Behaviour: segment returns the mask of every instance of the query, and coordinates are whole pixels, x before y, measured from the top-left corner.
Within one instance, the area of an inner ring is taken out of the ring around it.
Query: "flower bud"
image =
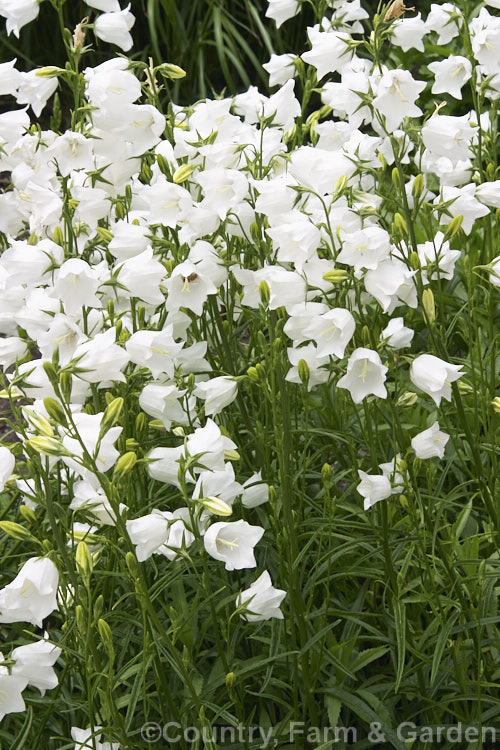
[[[58,385],[58,374],[56,368],[52,362],[45,361],[43,365],[43,368],[49,380],[52,385]]]
[[[229,689],[233,688],[236,683],[236,677],[234,672],[230,672],[226,674],[226,676],[225,681],[226,685]]]
[[[140,445],[136,439],[132,438],[127,438],[125,442],[125,446],[127,451],[134,451],[141,446]]]
[[[97,620],[99,619],[103,611],[104,607],[104,599],[101,593],[97,598],[94,605],[94,619]]]
[[[68,71],[62,68],[54,66],[47,66],[39,69],[35,71],[35,76],[42,78],[50,78],[57,77],[64,74],[68,72]]]
[[[171,170],[167,160],[162,154],[157,154],[156,159],[159,168],[162,173],[170,179],[171,175]]]
[[[40,436],[36,436],[26,441],[26,445],[30,447],[40,454],[51,456],[69,456],[71,455],[64,447],[59,439],[51,437]]]
[[[408,237],[408,228],[405,220],[403,216],[397,211],[394,216],[394,223],[399,233],[404,237]]]
[[[32,523],[36,521],[36,515],[34,510],[26,505],[21,505],[20,509],[20,513],[23,518],[29,523]]]
[[[226,517],[232,515],[232,509],[230,505],[216,496],[210,496],[205,498],[200,501],[204,508],[211,513],[215,515],[222,516]]]
[[[255,383],[259,383],[259,376],[256,367],[250,366],[247,370],[247,375],[250,380]]]
[[[59,402],[54,399],[50,397],[46,397],[43,401],[45,409],[51,418],[56,422],[64,426],[67,426],[67,421],[66,416]]]
[[[25,409],[25,414],[28,421],[33,428],[38,432],[47,437],[52,438],[54,435],[54,431],[48,420],[42,415],[30,409]]]
[[[72,381],[72,377],[70,373],[62,371],[60,375],[59,383],[61,392],[65,402],[67,403],[71,403]]]
[[[60,246],[64,246],[64,238],[63,233],[60,227],[56,226],[53,232],[53,236],[52,238],[54,243]]]
[[[126,553],[126,559],[125,557],[127,567],[130,573],[133,578],[139,578],[139,568],[137,560],[134,554],[130,551]]]
[[[346,270],[340,269],[333,269],[324,273],[322,279],[330,283],[336,284],[337,283],[341,283],[349,278],[349,274]]]
[[[232,449],[227,449],[229,450],[225,450],[224,455],[225,460],[230,461],[236,461],[240,460],[240,455],[236,450]]]
[[[75,609],[77,628],[81,635],[84,637],[86,636],[86,631],[85,612],[83,606],[80,604],[78,604]]]
[[[185,434],[185,430],[184,430],[183,426],[179,425],[172,429],[173,434],[178,437],[183,438],[184,438]],[[164,428],[164,425],[161,426]]]
[[[418,398],[417,394],[415,392],[407,391],[401,395],[396,402],[396,406],[400,408],[404,408],[413,406],[416,402]]]
[[[0,529],[4,532],[9,536],[17,540],[28,541],[36,541],[32,534],[21,525],[15,522],[7,521],[0,521]]]
[[[298,363],[298,373],[301,381],[304,386],[307,387],[309,382],[310,374],[309,367],[307,363],[304,359],[300,359]]]
[[[266,378],[266,371],[264,367],[261,363],[258,363],[255,367],[256,370],[260,381],[264,381]]]
[[[450,223],[449,223],[444,235],[443,243],[452,238],[460,229],[462,225],[463,221],[463,216],[459,214],[451,219]]]
[[[195,169],[194,165],[187,164],[183,164],[175,171],[172,179],[175,184],[181,184],[187,180],[191,175]]]
[[[412,195],[415,202],[417,202],[421,196],[423,191],[424,185],[424,179],[421,173],[416,176],[412,186]]]
[[[134,467],[137,461],[137,455],[130,450],[119,457],[115,465],[113,476],[113,481],[117,482],[121,480],[125,474],[129,473]]]
[[[269,286],[265,280],[262,280],[259,285],[259,292],[261,301],[264,306],[266,306],[269,304],[270,296],[270,290]]]
[[[146,438],[148,429],[148,416],[144,412],[140,412],[136,417],[135,426],[135,432],[136,438],[140,443]]]
[[[500,413],[500,397],[496,396],[491,402],[492,407],[493,405],[493,409],[496,413]]]
[[[104,435],[118,420],[122,411],[124,404],[124,399],[121,397],[115,397],[108,405],[103,415],[100,428],[100,436]]]
[[[417,252],[413,251],[412,252],[410,256],[410,261],[411,267],[415,270],[417,270],[421,268],[421,264],[420,259]]]
[[[107,652],[110,662],[110,666],[114,662],[115,654],[113,643],[112,632],[110,627],[106,621],[102,619],[99,619],[97,624],[100,637],[103,644]]]
[[[399,188],[400,184],[400,179],[399,172],[397,168],[398,167],[394,167],[391,174],[393,185],[394,183],[395,187]]]
[[[330,487],[332,482],[333,474],[333,470],[330,464],[324,463],[321,470],[321,477],[323,485],[325,489]]]
[[[113,235],[111,231],[109,229],[101,227],[97,227],[96,231],[99,238],[103,243],[108,244],[113,239]]]
[[[92,573],[94,565],[91,553],[88,544],[84,541],[80,541],[77,547],[75,556],[77,568],[83,579],[88,581]]]
[[[186,73],[183,69],[176,65],[171,63],[164,63],[155,68],[155,72],[159,73],[163,76],[172,80],[180,79],[186,76]]]
[[[430,326],[435,322],[436,315],[435,308],[434,296],[431,289],[428,288],[423,291],[422,298],[422,303],[427,321]]]

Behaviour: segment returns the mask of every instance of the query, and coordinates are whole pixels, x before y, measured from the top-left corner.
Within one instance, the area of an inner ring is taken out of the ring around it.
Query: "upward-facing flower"
[[[377,95],[373,101],[373,107],[385,117],[386,130],[390,132],[398,127],[405,117],[418,117],[423,113],[415,103],[419,95],[425,87],[425,82],[414,80],[410,71],[398,69],[385,72],[380,79],[377,89]]]
[[[337,383],[337,387],[349,390],[352,398],[355,403],[359,403],[367,396],[371,394],[375,395],[381,398],[387,398],[387,391],[384,384],[386,377],[387,367],[382,365],[380,357],[377,352],[366,348],[357,348],[349,358],[347,372]]]
[[[210,556],[225,563],[226,570],[238,570],[246,568],[252,568],[256,566],[256,561],[254,556],[253,549],[264,533],[264,528],[257,526],[252,526],[245,521],[241,520],[234,522],[221,522],[212,524],[206,532],[204,538],[204,546]]]

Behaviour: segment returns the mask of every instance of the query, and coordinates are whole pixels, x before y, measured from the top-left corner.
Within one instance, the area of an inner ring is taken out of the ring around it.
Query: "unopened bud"
[[[142,442],[146,438],[148,429],[148,416],[144,412],[140,412],[136,417],[135,426],[135,433],[137,441]]]
[[[62,247],[64,244],[64,238],[63,233],[60,227],[56,226],[53,232],[53,238],[52,238],[54,243]]]
[[[93,610],[94,619],[97,620],[99,619],[103,611],[104,607],[104,599],[101,593],[97,598],[94,605],[94,612]]]
[[[171,170],[167,160],[162,154],[157,154],[156,159],[159,168],[162,173],[170,179],[171,174]]]
[[[444,235],[443,242],[444,242],[452,238],[461,228],[463,221],[463,216],[459,214],[460,215],[454,216],[448,225]]]
[[[402,507],[406,510],[408,509],[408,502],[407,497],[403,494],[402,493],[399,497],[399,501]]]
[[[428,288],[423,291],[422,296],[422,303],[424,310],[426,318],[428,324],[432,325],[434,322],[436,317],[434,297],[433,293],[431,289]]]
[[[174,80],[182,78],[186,76],[186,73],[183,69],[176,65],[171,63],[164,63],[155,68],[155,71],[167,78]]]
[[[173,434],[178,437],[182,438],[185,436],[185,432],[184,428],[180,425],[179,425],[172,429]]]
[[[304,386],[307,387],[309,382],[310,375],[310,371],[309,367],[307,363],[304,359],[300,359],[298,363],[298,373],[301,381]]]
[[[415,392],[407,391],[401,395],[396,402],[396,406],[400,408],[404,408],[413,406],[416,402],[418,398],[417,394]]]
[[[325,272],[322,277],[324,281],[335,284],[343,282],[349,278],[349,274],[346,270],[340,269],[332,269],[332,270]]]
[[[20,514],[27,522],[32,523],[36,521],[36,516],[35,512],[32,508],[28,506],[23,504],[20,508]]]
[[[125,442],[125,446],[127,451],[133,451],[138,450],[136,449],[140,447],[140,445],[136,439],[132,438],[127,438]]]
[[[58,385],[58,374],[56,368],[52,362],[47,361],[43,363],[43,368],[48,378],[52,385]]]
[[[26,445],[30,447],[40,454],[51,456],[70,456],[71,454],[65,449],[60,440],[52,437],[36,436],[26,441]]]
[[[333,195],[334,200],[341,196],[347,187],[348,183],[348,178],[346,175],[342,175],[337,181],[334,188]]]
[[[496,396],[491,402],[493,409],[496,413],[500,413],[500,397]]]
[[[399,188],[400,184],[400,179],[399,172],[397,168],[398,167],[394,167],[391,175],[393,184],[397,187]]]
[[[124,403],[124,399],[121,397],[116,397],[108,405],[103,415],[100,428],[100,436],[104,435],[118,420],[123,409]]]
[[[322,483],[325,488],[330,488],[333,476],[333,470],[330,464],[326,463],[322,465],[321,473]]]
[[[224,458],[229,461],[236,461],[240,460],[240,455],[236,450],[232,449],[228,449],[224,451]]]
[[[99,619],[97,624],[100,637],[103,644],[108,654],[109,659],[111,664],[114,662],[115,654],[113,643],[112,632],[110,627],[106,621],[102,619]]]
[[[229,689],[233,688],[236,683],[236,677],[234,672],[230,672],[226,674],[226,676],[225,681],[226,685]]]
[[[414,270],[418,270],[421,266],[421,262],[418,253],[414,251],[413,250],[410,256],[410,262],[411,266]]]
[[[99,238],[103,243],[108,244],[113,239],[113,235],[111,231],[109,229],[102,227],[97,227],[96,231]]]
[[[259,376],[256,367],[252,366],[247,369],[247,375],[250,380],[255,383],[259,383]]]
[[[397,211],[394,216],[394,223],[399,233],[404,237],[408,237],[408,228],[405,220],[403,216]]]
[[[72,375],[68,372],[61,372],[59,382],[61,392],[65,402],[69,403],[71,402],[72,382]]]
[[[137,456],[134,452],[128,451],[119,457],[115,465],[113,476],[113,481],[120,481],[124,475],[130,472],[134,467],[137,461]]]
[[[125,561],[128,569],[133,578],[139,578],[139,568],[137,560],[134,554],[129,551],[126,555]]]
[[[127,211],[125,207],[122,202],[118,201],[119,202],[116,202],[114,207],[115,211],[115,215],[118,220],[124,220],[127,214]]]
[[[15,522],[7,521],[0,521],[0,530],[7,534],[9,536],[17,540],[28,541],[35,541],[35,540],[31,533],[21,525]]]
[[[46,397],[43,402],[45,409],[51,418],[56,422],[64,426],[67,426],[67,421],[66,416],[63,409],[59,402],[54,399],[50,397]]]
[[[28,421],[33,428],[38,432],[47,437],[52,438],[54,435],[54,431],[48,420],[42,415],[37,412],[30,409],[25,409],[24,412]]]
[[[64,74],[68,72],[68,71],[62,68],[54,66],[47,66],[36,70],[35,73],[36,76],[42,78],[51,78],[59,76]]]
[[[270,292],[270,288],[268,284],[265,280],[262,280],[259,285],[259,292],[261,301],[263,305],[268,306],[271,294]]]
[[[78,571],[83,578],[88,580],[92,573],[94,565],[91,553],[88,544],[84,541],[80,541],[77,546],[75,558]]]
[[[194,170],[196,166],[189,164],[183,164],[174,172],[172,180],[176,184],[180,184],[186,181],[190,177]]]
[[[208,497],[203,499],[202,498],[201,503],[206,510],[215,515],[220,516],[224,516],[226,517],[232,515],[232,509],[230,505],[224,501],[217,497],[213,496]]]
[[[424,185],[424,179],[422,174],[418,174],[415,178],[412,187],[412,195],[415,202],[417,202],[421,196],[423,191]]]
[[[75,609],[76,617],[77,628],[81,635],[84,636],[86,635],[86,623],[85,612],[83,607],[81,604],[77,604]]]

